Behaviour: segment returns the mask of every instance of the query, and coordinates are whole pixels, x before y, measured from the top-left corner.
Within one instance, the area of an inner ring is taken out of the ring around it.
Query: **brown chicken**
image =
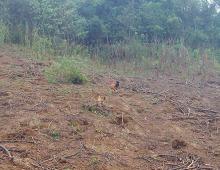
[[[115,91],[119,88],[119,83],[120,85],[119,81],[115,81],[111,83],[111,88],[114,92]]]

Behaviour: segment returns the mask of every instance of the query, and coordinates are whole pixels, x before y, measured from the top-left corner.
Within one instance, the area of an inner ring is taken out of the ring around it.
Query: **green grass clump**
[[[79,84],[83,84],[87,82],[87,79],[85,75],[80,72],[75,63],[73,58],[62,58],[55,62],[49,67],[44,71],[45,76],[50,83],[68,83]]]
[[[60,138],[60,133],[56,131],[54,131],[51,133],[51,137],[54,139],[52,140],[59,140]]]

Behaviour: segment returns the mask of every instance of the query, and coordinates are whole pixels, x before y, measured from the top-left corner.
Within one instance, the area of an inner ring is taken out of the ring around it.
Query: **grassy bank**
[[[194,49],[184,46],[183,43],[143,43],[137,40],[133,40],[125,42],[120,42],[113,44],[102,44],[94,46],[85,46],[77,44],[68,45],[66,41],[60,40],[60,42],[44,37],[38,37],[37,35],[32,47],[21,45],[12,45],[16,48],[25,56],[40,61],[51,61],[53,64],[45,70],[45,75],[49,82],[57,82],[83,84],[88,81],[88,77],[92,75],[102,73],[115,74],[127,76],[136,76],[141,77],[150,75],[154,77],[157,77],[161,75],[174,75],[182,77],[182,79],[189,81],[194,79],[198,75],[206,76],[216,71],[220,71],[220,53],[218,50],[210,49]]]

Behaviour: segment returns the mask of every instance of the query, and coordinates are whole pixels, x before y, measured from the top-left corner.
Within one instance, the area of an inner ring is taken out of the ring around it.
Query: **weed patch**
[[[56,131],[52,131],[51,136],[53,139],[54,140],[59,140],[60,138],[60,133]]]
[[[87,82],[87,79],[85,75],[81,73],[79,69],[76,66],[73,59],[69,58],[63,58],[54,63],[44,71],[44,74],[47,79],[50,83],[68,83],[79,84],[83,84]]]

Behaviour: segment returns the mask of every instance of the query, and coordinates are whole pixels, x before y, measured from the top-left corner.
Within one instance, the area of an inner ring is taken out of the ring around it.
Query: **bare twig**
[[[160,154],[158,155],[157,156],[157,157],[161,157],[164,158],[162,157],[169,158],[167,157],[172,158],[173,158],[177,160],[179,160],[179,157],[174,155],[164,154]]]
[[[185,168],[182,169],[186,170],[195,169],[197,166],[195,164],[200,158],[195,159],[197,160],[192,160],[192,162]]]
[[[186,113],[183,109],[181,105],[184,105],[182,103],[175,101],[171,99],[168,100],[177,108],[175,109],[177,109],[182,113],[185,115]],[[187,114],[189,114],[188,112]],[[187,109],[187,111],[188,111],[188,110]]]
[[[141,157],[137,157],[133,159],[138,159],[146,161],[152,163],[153,161],[149,159],[152,159],[152,157],[147,157],[143,156]]]
[[[1,140],[0,143],[27,143],[36,144],[36,140],[35,142],[33,138],[32,137],[32,141],[22,140]]]
[[[73,154],[65,156],[59,156],[59,157],[55,155],[54,156],[39,163],[39,165],[41,165],[47,162],[48,162],[58,159],[56,160],[68,159],[77,155],[81,152],[81,150]]]
[[[199,112],[206,113],[215,113],[216,114],[220,112],[218,111],[217,111],[209,109],[200,108],[196,107],[191,107],[194,109]]]
[[[73,157],[79,154],[81,151],[79,151],[75,153],[70,155],[65,156],[62,158],[67,159]]]
[[[169,120],[175,121],[186,120],[198,120],[198,118],[194,117],[176,117],[168,119]]]
[[[171,170],[180,170],[188,168],[190,166],[192,166],[192,162],[191,161],[190,165],[188,161],[182,165],[180,165],[174,168],[170,169]],[[193,161],[194,164],[196,161]],[[192,168],[194,168],[193,166]]]
[[[194,164],[194,160],[192,160],[192,161],[188,166],[187,168],[192,168],[190,167]]]
[[[0,144],[0,149],[1,149],[7,154],[10,159],[13,159],[13,157],[10,152],[5,146],[1,145]]]

